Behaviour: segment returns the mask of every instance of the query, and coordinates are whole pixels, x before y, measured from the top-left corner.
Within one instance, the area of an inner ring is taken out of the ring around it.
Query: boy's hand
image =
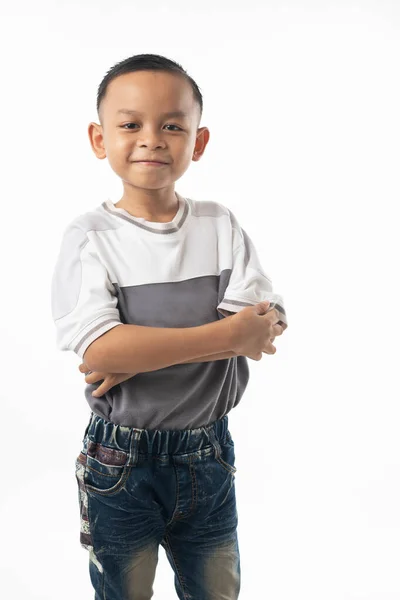
[[[231,336],[231,349],[239,355],[243,355],[257,361],[261,360],[263,353],[270,354],[276,354],[276,349],[270,342],[283,333],[283,327],[277,323],[280,321],[280,315],[277,309],[270,307],[271,301],[264,301],[252,306],[245,307],[234,315],[229,320],[229,324]]]
[[[118,384],[131,378],[138,373],[115,373],[117,374],[97,372],[90,371],[89,367],[84,363],[83,363],[78,366],[81,373],[87,373],[85,380],[87,383],[92,384],[97,382],[101,380],[104,380],[102,384],[93,392],[92,391],[92,396],[99,397],[103,395],[113,387]]]
[[[280,326],[281,330],[279,331],[278,332],[276,327],[275,331],[275,334],[278,335],[282,335],[282,334],[287,328],[287,324],[281,321],[278,321],[277,325]],[[271,343],[273,343],[275,339],[275,337],[272,337],[270,340]],[[273,310],[275,309],[270,309],[266,312],[269,312],[269,310]],[[270,352],[265,352],[268,353]]]

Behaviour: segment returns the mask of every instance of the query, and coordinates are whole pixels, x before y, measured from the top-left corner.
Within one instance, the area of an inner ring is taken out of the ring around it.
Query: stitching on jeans
[[[189,467],[192,478],[192,505],[189,514],[191,514],[194,512],[197,502],[197,481],[195,473],[195,469],[193,465],[192,460],[193,459],[189,458]]]
[[[237,471],[237,468],[224,461],[222,457],[222,446],[227,445],[224,443],[218,443],[219,449],[218,453],[216,453],[215,457],[218,463],[219,462],[220,463],[222,467],[232,475],[234,476]],[[234,447],[232,442],[231,446]]]
[[[193,512],[196,506],[197,500],[197,481],[195,475],[195,471],[193,466],[191,457],[189,455],[189,468],[191,477],[192,487],[192,500],[190,509],[185,513],[180,514],[176,514],[179,502],[179,479],[177,475],[177,484],[178,488],[177,493],[177,500],[175,508],[171,520],[167,523],[167,527],[172,524],[176,521],[182,520],[188,518]],[[175,470],[176,473],[176,467]]]
[[[118,483],[113,486],[108,490],[100,490],[93,486],[89,484],[85,483],[87,489],[92,492],[98,494],[103,495],[107,495],[111,496],[120,491],[125,484],[131,472],[132,466],[128,466],[130,467],[126,467],[126,473],[121,478]]]
[[[218,456],[217,459],[217,460],[225,470],[227,470],[230,474],[234,475],[237,471],[236,467],[233,467],[224,461],[221,457],[222,456]]]
[[[101,472],[94,468],[88,465],[87,464],[87,468],[90,470],[103,476],[110,477],[116,477],[121,476],[121,474],[115,475],[108,474]],[[124,466],[120,466],[108,465],[104,465],[106,466],[110,466],[114,468],[119,468],[123,470]]]
[[[176,477],[177,488],[176,497],[176,501],[172,516],[170,520],[166,525],[166,528],[176,520],[178,519],[175,515],[177,511],[179,503],[179,479],[176,466],[174,462],[173,466]]]
[[[186,587],[183,582],[181,571],[180,572],[179,566],[173,552],[171,545],[169,541],[168,535],[166,535],[165,538],[167,544],[170,551],[171,556],[175,566],[177,575],[184,595],[184,599],[189,599],[189,595],[188,597],[186,590]]]

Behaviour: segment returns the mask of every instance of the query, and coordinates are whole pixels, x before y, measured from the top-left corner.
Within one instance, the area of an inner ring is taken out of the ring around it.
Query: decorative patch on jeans
[[[86,462],[87,458],[85,454],[81,452],[76,462],[76,476],[78,483],[80,514],[80,542],[81,546],[89,551],[90,559],[96,566],[101,573],[103,573],[103,568],[101,564],[98,560],[94,552],[91,535],[88,513],[88,497],[85,486],[84,479],[84,474],[86,466]]]
[[[89,456],[95,458],[100,462],[107,465],[120,466],[125,465],[128,456],[126,452],[105,446],[90,440],[88,444],[88,449],[87,451]]]

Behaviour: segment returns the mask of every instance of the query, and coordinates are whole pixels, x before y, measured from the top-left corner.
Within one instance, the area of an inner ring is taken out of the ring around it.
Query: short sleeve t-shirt
[[[179,207],[174,219],[168,223],[152,222],[132,215],[108,199],[94,209],[75,218],[65,229],[51,284],[51,298],[52,314],[56,329],[56,345],[59,350],[75,352],[84,362],[84,353],[90,344],[113,327],[123,324],[173,328],[194,327],[215,321],[235,313],[247,306],[266,300],[280,313],[281,322],[288,325],[282,297],[273,292],[271,280],[261,267],[254,245],[231,211],[221,204],[213,201],[196,201],[176,193]],[[148,429],[172,430],[198,428],[221,418],[239,403],[249,380],[248,358],[241,356],[215,361],[174,365],[154,371],[141,373],[115,386],[98,399],[91,394],[101,383],[85,384],[85,397],[92,411],[104,419],[120,425]]]

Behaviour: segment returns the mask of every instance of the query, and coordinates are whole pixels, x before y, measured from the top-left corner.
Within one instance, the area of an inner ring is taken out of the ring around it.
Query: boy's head
[[[209,139],[209,130],[205,127],[199,128],[203,107],[202,96],[197,85],[178,63],[159,55],[143,54],[128,58],[115,65],[109,70],[98,88],[97,108],[100,124],[90,123],[88,133],[94,153],[100,159],[107,157],[111,167],[122,180],[125,186],[152,189],[170,188],[183,175],[192,160],[196,161],[201,158]],[[164,165],[159,167],[147,166],[137,161],[160,160]],[[178,111],[183,114],[167,115]]]

